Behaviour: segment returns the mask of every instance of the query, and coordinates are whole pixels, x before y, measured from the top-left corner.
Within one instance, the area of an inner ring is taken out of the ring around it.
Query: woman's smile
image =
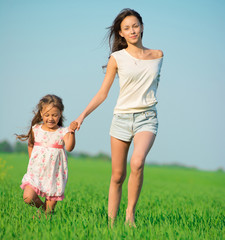
[[[129,37],[133,39],[137,38],[137,35],[133,35],[131,36]]]

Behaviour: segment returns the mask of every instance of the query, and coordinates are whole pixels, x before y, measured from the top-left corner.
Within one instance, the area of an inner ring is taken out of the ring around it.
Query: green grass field
[[[22,197],[22,191],[20,188],[21,180],[26,170],[28,162],[28,156],[24,154],[6,154],[0,153],[1,162],[0,179],[0,239],[105,239],[213,239],[225,239],[225,173],[221,171],[215,172],[209,172],[183,168],[152,166],[145,165],[144,184],[136,210],[136,229],[124,226],[125,214],[127,199],[127,178],[124,184],[122,198],[119,212],[116,224],[113,229],[108,228],[107,217],[107,206],[108,192],[111,170],[111,163],[87,159],[84,160],[69,158],[69,178],[65,193],[65,200],[57,204],[55,213],[52,218],[46,219],[43,214],[42,217],[33,219],[32,216],[36,213],[36,209],[24,204]],[[6,166],[2,165],[3,161],[6,161]]]

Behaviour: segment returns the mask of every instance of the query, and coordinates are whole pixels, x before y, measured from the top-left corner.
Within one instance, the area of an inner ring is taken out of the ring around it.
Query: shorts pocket
[[[148,111],[144,112],[145,117],[146,119],[153,118],[157,118],[157,112],[155,111],[149,110],[151,111]]]
[[[129,119],[129,115],[128,117],[127,114],[119,113],[115,114],[114,113],[114,118],[117,119]]]

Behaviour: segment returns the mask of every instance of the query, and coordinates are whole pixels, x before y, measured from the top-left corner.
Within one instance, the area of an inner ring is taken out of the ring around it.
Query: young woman
[[[120,91],[117,103],[114,110],[114,114],[110,130],[111,140],[112,173],[109,191],[108,208],[108,216],[112,226],[117,215],[122,193],[122,185],[126,177],[127,156],[131,141],[133,140],[134,148],[130,163],[131,171],[128,184],[128,205],[126,211],[126,223],[135,227],[135,209],[143,183],[143,172],[145,159],[154,142],[157,132],[158,124],[156,107],[157,101],[156,96],[163,56],[162,50],[154,50],[143,46],[142,42],[143,30],[143,24],[141,16],[136,11],[129,9],[124,9],[118,15],[110,28],[109,41],[111,51],[111,55],[108,62],[105,77],[101,87],[98,92],[78,118],[76,120],[79,129],[84,119],[105,100],[116,75],[118,73],[120,86]]]

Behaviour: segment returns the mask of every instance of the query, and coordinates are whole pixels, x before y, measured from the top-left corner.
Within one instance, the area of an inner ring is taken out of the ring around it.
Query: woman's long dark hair
[[[55,95],[52,95],[48,94],[41,99],[36,107],[35,111],[33,111],[34,115],[33,119],[32,119],[30,128],[27,134],[16,135],[18,140],[24,141],[28,140],[30,146],[34,144],[34,140],[32,134],[32,127],[36,124],[38,124],[42,122],[41,112],[44,106],[48,105],[52,105],[52,107],[56,107],[60,110],[61,114],[61,116],[58,123],[58,126],[63,126],[64,117],[62,113],[64,109],[64,106],[61,98]]]
[[[121,22],[128,16],[136,16],[142,26],[143,24],[142,18],[139,13],[134,10],[127,8],[125,8],[118,14],[113,23],[110,27],[106,28],[109,29],[109,45],[111,53],[115,52],[116,51],[121,50],[127,47],[127,43],[125,39],[124,38],[120,36],[119,32],[121,31]],[[141,34],[141,38],[143,35],[143,31]]]

